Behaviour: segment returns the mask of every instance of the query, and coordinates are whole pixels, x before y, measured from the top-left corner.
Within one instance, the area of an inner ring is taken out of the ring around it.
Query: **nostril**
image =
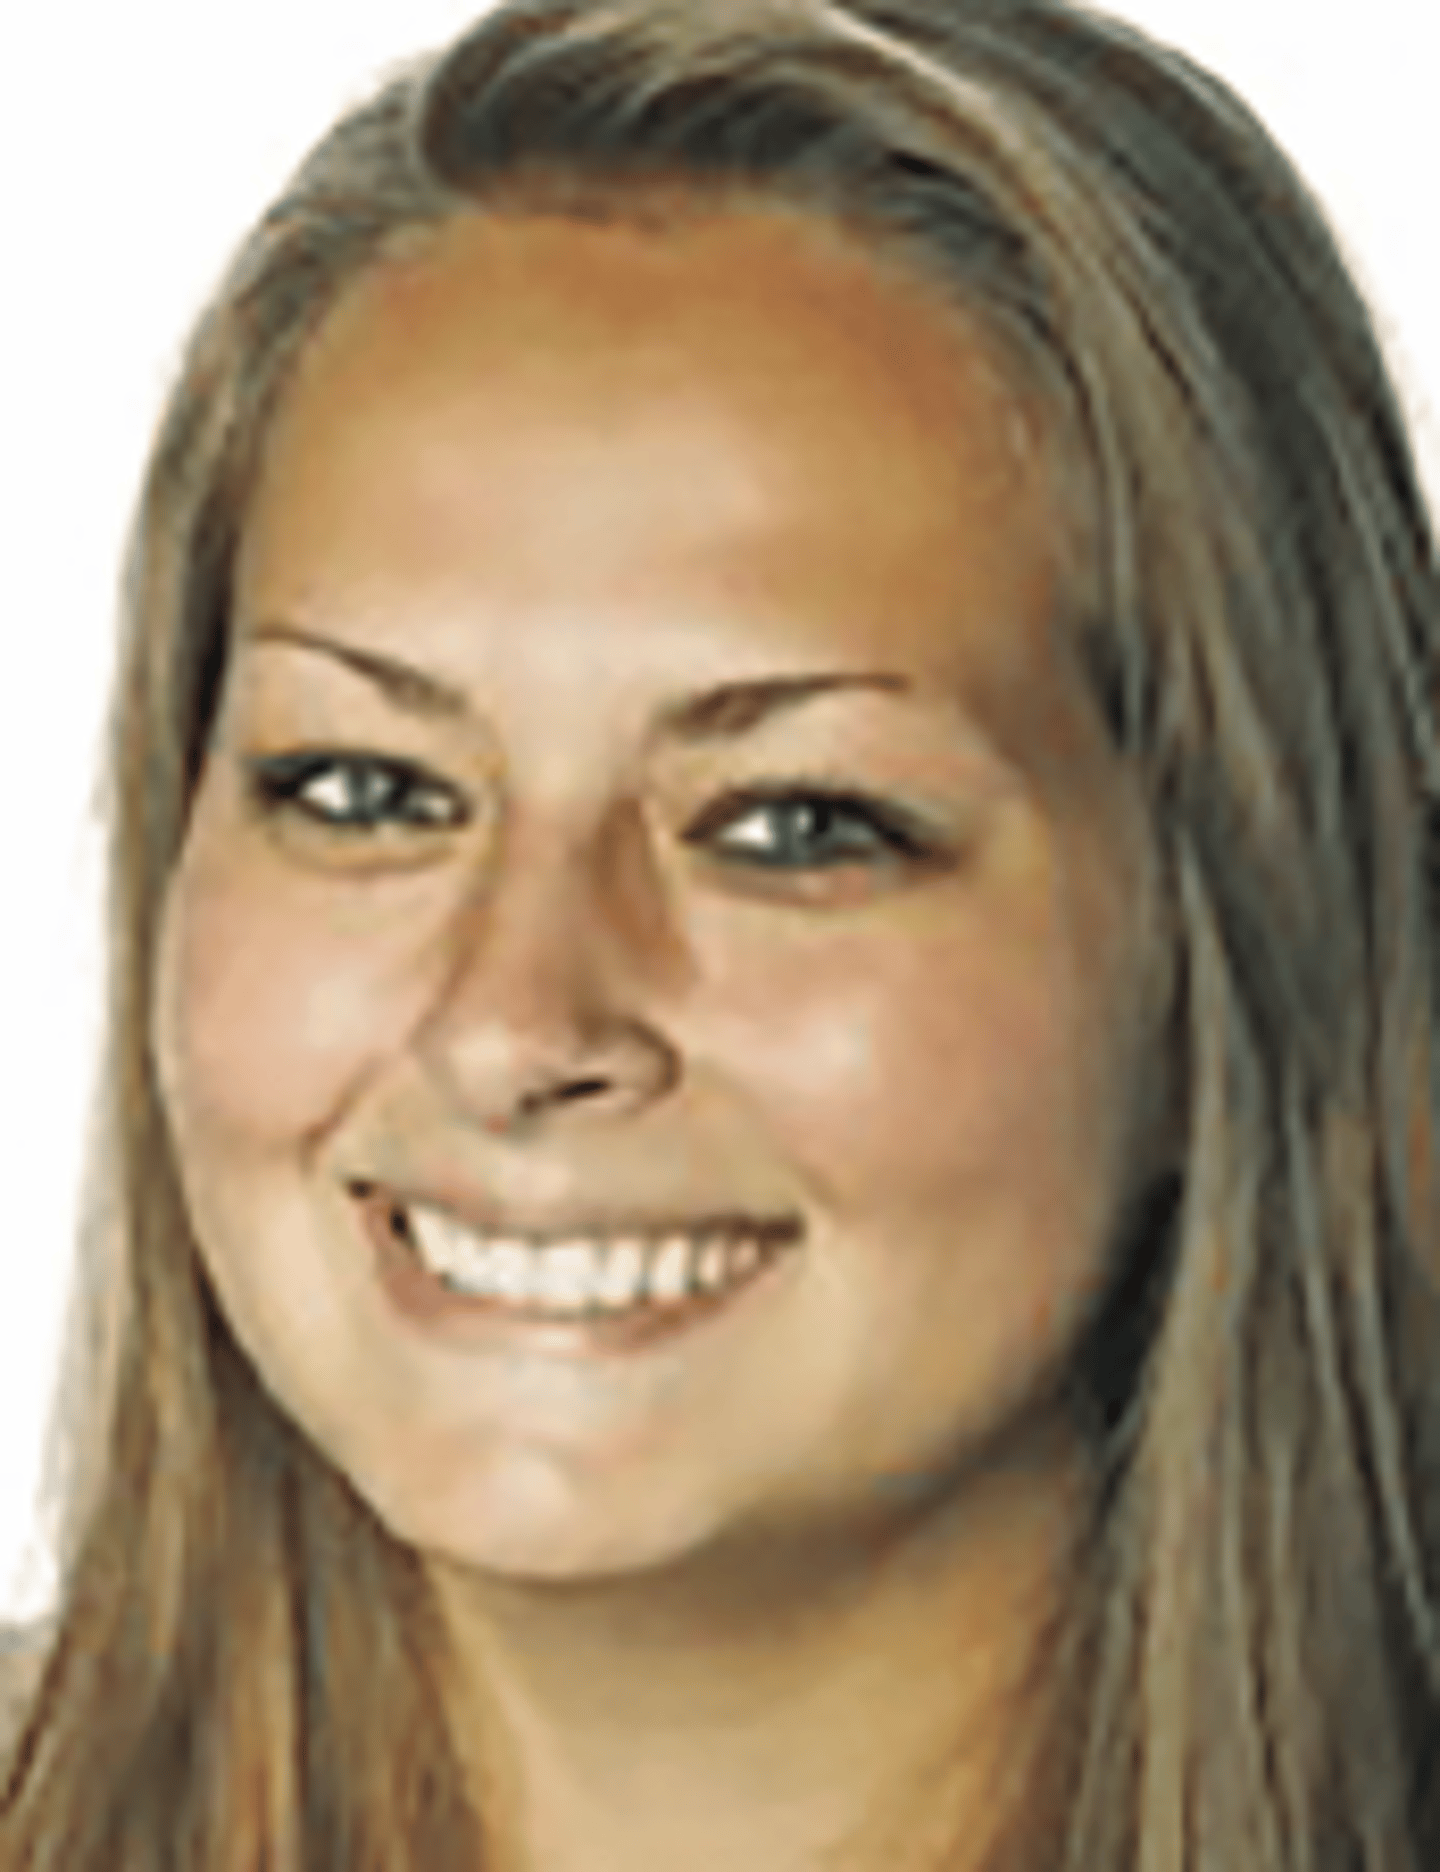
[[[627,1016],[591,1017],[578,1012],[532,1027],[504,1006],[463,1006],[456,1000],[447,1003],[422,1036],[422,1056],[452,1101],[486,1131],[502,1134],[543,1125],[548,1120],[617,1118],[666,1094],[681,1078],[680,1054],[667,1036],[649,1023]]]
[[[611,1089],[612,1081],[602,1076],[596,1075],[565,1080],[553,1085],[534,1089],[525,1093],[519,1101],[519,1109],[528,1116],[547,1107],[602,1095]]]

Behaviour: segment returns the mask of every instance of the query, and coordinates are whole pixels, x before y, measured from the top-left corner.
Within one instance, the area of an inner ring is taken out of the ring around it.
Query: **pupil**
[[[374,769],[365,773],[360,788],[362,813],[369,818],[380,817],[392,803],[395,789],[393,776],[384,770]]]
[[[801,846],[823,845],[831,840],[837,829],[838,815],[834,806],[826,801],[799,802],[793,809],[790,822],[792,842]]]

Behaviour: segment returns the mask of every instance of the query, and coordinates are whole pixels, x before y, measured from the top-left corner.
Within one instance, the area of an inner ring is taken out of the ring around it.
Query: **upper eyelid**
[[[255,754],[246,758],[245,766],[253,773],[299,780],[310,774],[322,773],[328,768],[376,768],[404,774],[437,786],[457,790],[456,784],[425,761],[406,754],[391,753],[365,747],[341,745],[329,746],[305,746]]]

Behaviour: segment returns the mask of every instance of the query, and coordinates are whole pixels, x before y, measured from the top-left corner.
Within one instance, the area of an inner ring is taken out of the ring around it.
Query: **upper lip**
[[[778,1243],[795,1239],[802,1232],[799,1218],[791,1212],[743,1209],[732,1206],[685,1210],[604,1207],[524,1214],[456,1195],[357,1178],[350,1181],[350,1192],[361,1202],[391,1210],[427,1209],[446,1216],[478,1235],[498,1239],[549,1242],[739,1232],[760,1234]]]

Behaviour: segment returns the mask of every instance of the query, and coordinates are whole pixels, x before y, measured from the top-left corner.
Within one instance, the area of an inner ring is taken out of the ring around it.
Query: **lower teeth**
[[[562,1320],[613,1319],[644,1312],[659,1312],[680,1307],[701,1296],[688,1292],[674,1300],[662,1302],[643,1295],[618,1305],[603,1305],[597,1301],[574,1304],[549,1303],[539,1298],[518,1302],[486,1290],[467,1287],[459,1278],[441,1273],[438,1277],[442,1286],[459,1297],[486,1302],[512,1311]],[[713,1292],[705,1297],[719,1297]]]

